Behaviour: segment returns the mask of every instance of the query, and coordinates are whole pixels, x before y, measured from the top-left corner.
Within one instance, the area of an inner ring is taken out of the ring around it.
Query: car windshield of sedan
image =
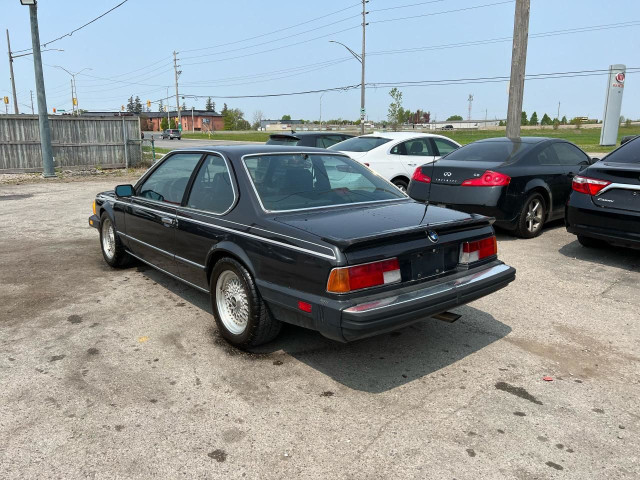
[[[514,161],[534,145],[521,142],[489,141],[487,142],[478,142],[467,145],[453,151],[444,157],[448,160],[506,163]]]
[[[357,152],[367,152],[390,141],[388,138],[367,136],[360,137],[351,138],[328,147],[329,150]]]
[[[296,153],[298,154],[287,154],[252,156],[243,160],[264,209],[271,211],[284,211],[377,201],[396,200],[407,198],[401,191],[357,162],[344,156]]]

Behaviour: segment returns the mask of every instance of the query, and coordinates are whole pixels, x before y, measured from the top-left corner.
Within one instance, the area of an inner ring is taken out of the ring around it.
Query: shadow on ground
[[[347,344],[332,341],[314,331],[286,324],[279,337],[268,344],[255,348],[249,353],[241,353],[219,337],[212,316],[211,321],[212,342],[216,345],[225,349],[229,355],[244,356],[252,359],[261,358],[274,361],[281,361],[283,352],[351,389],[373,393],[381,393],[415,380],[419,380],[467,357],[509,334],[512,329],[488,314],[469,306],[462,306],[454,310],[462,316],[456,323],[450,324],[429,318],[397,331]],[[151,279],[202,310],[211,313],[209,295],[185,286],[145,265],[137,269]]]
[[[499,242],[517,241],[520,240],[527,241],[530,239],[523,239],[515,235],[514,231],[510,231],[499,227],[495,227],[496,235]],[[564,228],[564,222],[561,218],[560,220],[555,220],[544,224],[542,232],[540,235],[544,236],[546,232],[558,229],[559,228]]]
[[[612,246],[605,246],[601,248],[588,248],[583,246],[577,240],[565,245],[559,249],[559,253],[569,258],[573,258],[606,266],[614,267],[630,271],[640,271],[640,250],[635,250]]]

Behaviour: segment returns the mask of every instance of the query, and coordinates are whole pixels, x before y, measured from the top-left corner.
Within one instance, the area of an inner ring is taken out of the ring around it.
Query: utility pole
[[[360,132],[362,136],[364,133],[364,123],[366,110],[365,107],[365,67],[366,27],[367,24],[366,19],[366,4],[370,0],[362,0],[362,41],[361,64],[361,107],[360,118],[361,122],[360,127]]]
[[[45,178],[56,177],[55,173],[53,159],[51,141],[51,135],[48,114],[42,64],[37,13],[37,6],[34,1],[29,7],[32,44],[37,100],[39,115],[39,125],[43,166],[43,175]]]
[[[178,123],[177,128],[181,129],[181,116],[179,100],[178,81],[179,76],[182,72],[178,71],[177,58],[177,52],[175,51],[173,52],[174,62],[175,83],[176,97],[176,102],[178,118]]]
[[[71,101],[72,111],[72,115],[75,115],[75,103],[74,98],[75,100],[74,89],[74,85],[73,78],[70,80],[71,84],[71,97],[72,103]]]
[[[467,120],[470,121],[471,119],[472,103],[474,99],[473,94],[469,94],[468,99],[468,116]]]
[[[6,29],[7,43],[8,49],[9,65],[11,81],[13,98],[14,108],[15,114],[19,114],[19,110],[18,106],[14,75],[13,66],[13,58],[10,45],[10,39],[8,29]]]
[[[507,138],[516,138],[520,136],[520,129],[523,99],[526,63],[530,6],[530,0],[516,0],[512,53],[511,74],[510,78],[506,133]]]
[[[559,122],[560,120],[560,116],[559,118],[560,110],[560,106],[561,104],[559,100],[558,105],[557,117],[556,117]]]
[[[34,91],[30,90],[31,104],[32,115],[34,114],[34,110],[33,97],[33,92]]]

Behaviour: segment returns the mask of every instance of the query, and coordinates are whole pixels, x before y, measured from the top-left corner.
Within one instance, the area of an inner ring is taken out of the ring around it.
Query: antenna
[[[470,121],[471,119],[472,103],[474,99],[474,98],[473,94],[469,94],[468,99],[469,104],[468,107],[468,116],[467,120]]]

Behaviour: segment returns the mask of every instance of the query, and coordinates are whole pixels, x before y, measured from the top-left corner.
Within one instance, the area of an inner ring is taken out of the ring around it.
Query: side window
[[[318,148],[326,148],[333,144],[333,143],[328,140],[327,137],[322,136],[318,136],[316,139],[316,145],[314,145]]]
[[[539,152],[537,156],[537,160],[540,165],[555,166],[559,165],[557,157],[553,148],[553,146],[548,146]]]
[[[220,214],[228,210],[234,202],[234,194],[230,174],[226,164],[222,157],[212,155],[207,156],[198,173],[194,181],[187,203],[188,207],[215,213]]]
[[[407,155],[414,156],[434,156],[432,146],[428,138],[421,138],[419,139],[410,140],[404,143]]]
[[[577,165],[586,162],[588,165],[588,157],[581,151],[576,147],[568,143],[554,143],[552,146],[555,152],[558,159],[558,163],[561,165]]]
[[[406,141],[393,147],[390,151],[391,154],[398,155],[407,155],[406,145]]]
[[[435,144],[440,156],[443,156],[450,153],[458,148],[458,146],[451,142],[443,139],[437,138],[432,138]]]
[[[189,179],[195,167],[201,158],[201,154],[191,154],[185,153],[172,155],[161,163],[139,189],[138,196],[158,201],[166,202],[179,205],[181,202]]]

